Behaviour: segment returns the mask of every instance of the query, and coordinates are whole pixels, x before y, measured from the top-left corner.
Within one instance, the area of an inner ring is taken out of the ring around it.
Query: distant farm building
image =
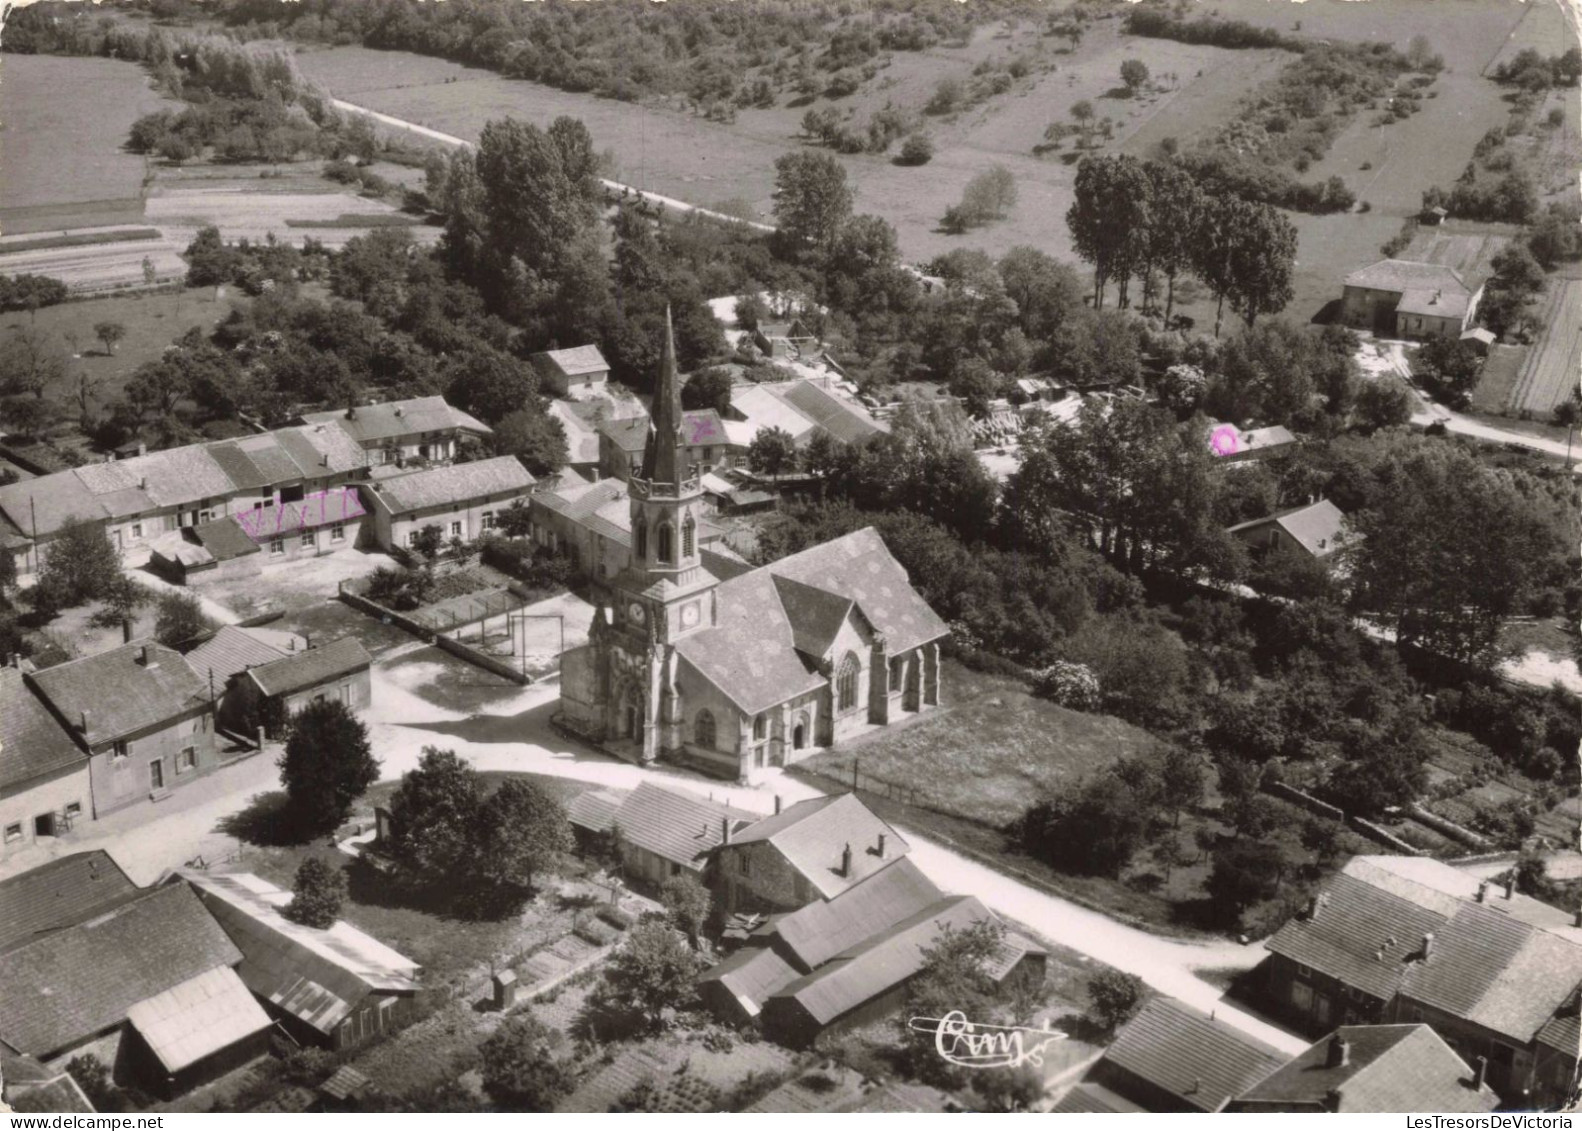
[[[1459,338],[1472,324],[1482,293],[1482,286],[1470,287],[1454,269],[1443,265],[1388,258],[1351,274],[1345,279],[1342,312],[1346,324],[1370,329],[1383,336]]]

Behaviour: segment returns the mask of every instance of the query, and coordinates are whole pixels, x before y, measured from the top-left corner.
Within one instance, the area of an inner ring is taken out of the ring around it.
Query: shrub
[[[1142,1006],[1146,992],[1144,984],[1138,976],[1113,969],[1107,969],[1094,976],[1089,984],[1088,992],[1090,1002],[1089,1017],[1103,1033],[1112,1033],[1131,1019]]]
[[[928,163],[934,154],[933,141],[927,133],[917,132],[908,136],[903,143],[895,163],[910,166],[920,166]]]
[[[347,890],[346,878],[343,871],[332,867],[316,857],[311,857],[300,865],[295,875],[292,900],[282,911],[286,918],[309,927],[327,929],[337,921]]]
[[[618,930],[627,930],[631,928],[634,922],[633,917],[628,913],[616,906],[606,906],[599,909],[597,917]]]

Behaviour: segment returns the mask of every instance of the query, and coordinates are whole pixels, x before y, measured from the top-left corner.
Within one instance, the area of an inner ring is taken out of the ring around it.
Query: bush
[[[634,920],[632,916],[617,906],[606,906],[599,909],[597,917],[618,930],[624,931],[629,929],[633,926]]]
[[[1111,1034],[1132,1018],[1142,1006],[1146,991],[1144,984],[1138,976],[1113,969],[1107,969],[1094,976],[1089,984],[1088,991],[1090,1002],[1089,1017],[1102,1032]]]
[[[283,910],[283,915],[290,920],[309,927],[327,929],[335,924],[347,892],[346,878],[343,871],[332,867],[316,857],[311,857],[300,865],[295,875],[292,900]]]
[[[920,166],[928,163],[934,154],[934,146],[931,138],[927,133],[918,132],[908,136],[903,143],[896,160],[897,164],[909,166]]]
[[[618,936],[618,932],[611,926],[596,918],[588,921],[578,926],[574,933],[580,938],[594,946],[603,947],[611,945]]]

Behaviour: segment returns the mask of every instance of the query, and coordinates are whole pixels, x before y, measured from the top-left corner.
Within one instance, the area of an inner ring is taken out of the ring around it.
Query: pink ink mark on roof
[[[234,516],[245,533],[255,541],[361,517],[366,514],[355,488],[330,488],[307,496],[300,500],[269,508],[241,512]],[[338,513],[332,507],[338,503]]]
[[[715,418],[710,415],[689,415],[687,418],[690,437],[689,443],[696,444],[709,442],[719,438],[720,433],[715,424]]]
[[[1217,456],[1228,456],[1236,453],[1239,447],[1239,435],[1234,425],[1223,425],[1214,429],[1211,439],[1211,446],[1213,453]]]

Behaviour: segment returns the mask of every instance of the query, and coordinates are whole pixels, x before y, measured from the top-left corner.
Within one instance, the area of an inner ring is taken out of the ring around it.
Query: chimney
[[[139,484],[139,490],[146,490],[147,486],[147,480],[146,476],[144,477],[140,477]]]
[[[782,809],[782,799],[780,795],[775,795],[774,800],[774,813],[777,815],[781,813]]]
[[[1425,961],[1431,956],[1433,951],[1434,935],[1432,932],[1427,932],[1423,935],[1421,951],[1422,957]]]
[[[1328,1044],[1326,1063],[1327,1068],[1337,1068],[1349,1066],[1350,1045],[1337,1031],[1331,1038]]]
[[[1582,928],[1582,907],[1580,907],[1576,910],[1574,922],[1576,927]]]
[[[849,879],[852,874],[852,849],[849,841],[843,848],[841,864],[841,875]]]
[[[887,846],[887,835],[884,833],[879,833],[877,839],[877,854],[880,859],[885,859]]]
[[[397,418],[403,416],[404,410],[404,406],[398,405],[394,407],[394,414]]]
[[[121,623],[123,639],[123,644],[130,643],[133,637],[132,623],[130,617],[123,617]]]
[[[1485,902],[1487,895],[1488,885],[1487,881],[1481,881],[1478,885],[1475,896],[1476,902],[1481,903]]]
[[[731,821],[730,817],[722,817],[721,822],[721,844],[730,845],[732,836]]]
[[[1513,869],[1512,873],[1508,873],[1505,879],[1505,890],[1504,899],[1510,900],[1513,896],[1515,878]]]
[[[82,733],[85,735],[89,732],[90,712],[85,709],[80,712],[80,724]]]
[[[137,663],[141,666],[148,666],[149,660],[149,652],[146,644],[139,648]]]
[[[1323,903],[1317,894],[1309,898],[1306,910],[1306,918],[1308,922],[1316,921]]]
[[[349,402],[345,416],[345,419],[350,420],[356,420],[356,409],[355,404],[350,404]]]
[[[1478,1056],[1475,1063],[1472,1087],[1474,1091],[1481,1091],[1486,1082],[1488,1059],[1484,1056]]]

